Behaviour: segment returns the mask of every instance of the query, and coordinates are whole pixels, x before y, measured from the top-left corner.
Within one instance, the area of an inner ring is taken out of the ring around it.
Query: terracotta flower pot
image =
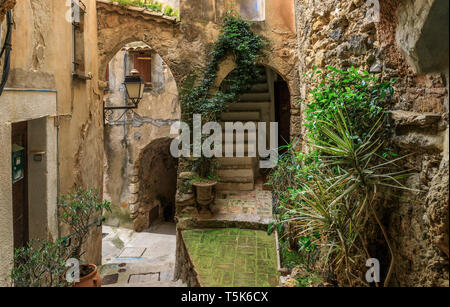
[[[80,282],[75,284],[74,287],[101,287],[102,282],[97,266],[93,264],[89,264],[89,266],[94,268],[94,269],[91,273],[86,276],[80,278]]]
[[[205,206],[210,205],[214,200],[213,188],[217,185],[217,181],[210,181],[212,182],[193,183],[193,185],[196,189],[196,197],[198,204]]]

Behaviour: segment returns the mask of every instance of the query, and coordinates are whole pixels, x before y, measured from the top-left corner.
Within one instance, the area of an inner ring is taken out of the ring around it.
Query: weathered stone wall
[[[208,56],[220,31],[221,24],[226,11],[233,8],[237,9],[232,2],[225,2],[217,0],[204,0],[200,1],[180,0],[181,24],[173,19],[139,9],[119,7],[107,1],[98,1],[99,33],[100,75],[104,75],[107,64],[120,49],[126,44],[133,41],[141,41],[145,43],[158,53],[171,71],[179,89],[182,85],[184,80],[190,73],[199,71],[207,62]],[[289,86],[291,97],[292,130],[291,137],[299,136],[300,132],[300,110],[297,103],[299,96],[298,75],[295,22],[293,12],[293,1],[266,1],[265,10],[265,20],[253,24],[252,29],[257,33],[265,37],[270,43],[266,56],[262,59],[261,64],[268,66],[282,76]],[[234,68],[233,60],[229,57],[220,67],[216,84],[220,85],[222,81]],[[131,195],[131,199],[128,203],[135,208],[136,197]],[[135,166],[136,173],[132,177],[137,175],[138,170]],[[141,115],[142,109],[136,112]]]
[[[424,191],[420,193],[404,193],[402,200],[398,203],[388,204],[383,213],[383,219],[395,247],[396,265],[393,283],[399,286],[417,286],[448,285],[448,149],[445,141],[448,136],[448,65],[435,69],[433,73],[417,73],[408,62],[396,40],[396,36],[403,37],[409,33],[418,32],[409,27],[426,23],[427,14],[414,14],[415,24],[399,25],[403,34],[397,31],[399,20],[398,16],[404,14],[404,6],[413,1],[384,0],[379,2],[379,21],[376,10],[373,16],[367,1],[362,0],[348,1],[327,0],[323,1],[303,0],[296,0],[296,14],[299,48],[299,67],[301,82],[301,98],[307,102],[312,85],[301,74],[312,72],[314,66],[324,68],[329,65],[343,69],[354,66],[378,75],[383,80],[400,78],[396,85],[396,96],[392,106],[394,131],[393,140],[402,154],[410,154],[406,167],[411,167],[416,174],[407,182],[410,187]],[[368,17],[374,16],[375,20]]]
[[[133,114],[127,114],[120,118],[124,111],[114,111],[113,115],[107,117],[113,120],[105,124],[105,169],[104,192],[105,198],[112,202],[112,214],[107,217],[107,225],[131,228],[136,227],[131,216],[137,217],[141,201],[132,195],[138,193],[138,187],[144,179],[136,177],[134,170],[142,157],[142,153],[149,144],[160,138],[169,137],[171,124],[181,118],[181,110],[178,100],[178,89],[172,74],[167,66],[155,52],[151,52],[152,56],[152,88],[144,93],[144,97]],[[130,73],[133,66],[133,57],[123,49],[112,59],[109,65],[109,86],[104,98],[105,106],[120,106],[124,104],[124,93],[122,83],[125,75]],[[126,62],[126,73],[124,59]]]

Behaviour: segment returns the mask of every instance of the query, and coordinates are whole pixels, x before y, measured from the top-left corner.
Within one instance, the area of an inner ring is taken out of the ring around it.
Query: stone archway
[[[291,140],[301,135],[301,116],[298,102],[300,98],[298,75],[298,71],[294,66],[294,69],[288,65],[289,62],[284,61],[279,57],[274,57],[270,56],[257,63],[272,71],[282,79],[286,83],[290,97],[290,105],[287,111],[290,113],[289,134]],[[218,90],[227,76],[237,67],[231,57],[229,57],[221,63],[217,76],[218,76],[214,84],[214,90]]]
[[[135,174],[131,179],[130,192],[132,193],[130,199],[130,209],[134,223],[134,229],[139,232],[149,228],[155,222],[160,220],[172,222],[175,214],[175,200],[177,184],[177,179],[178,159],[172,157],[170,150],[171,138],[168,137],[155,140],[142,150],[135,164]]]
[[[140,8],[126,7],[121,6],[108,0],[97,0],[98,35],[99,69],[99,75],[103,79],[106,73],[108,63],[123,46],[131,42],[138,41],[144,42],[157,52],[168,66],[172,72],[177,84],[181,84],[183,80],[191,71],[204,65],[204,46],[201,38],[192,39],[187,35],[183,33],[181,24],[177,21],[175,17],[169,17],[164,15]]]

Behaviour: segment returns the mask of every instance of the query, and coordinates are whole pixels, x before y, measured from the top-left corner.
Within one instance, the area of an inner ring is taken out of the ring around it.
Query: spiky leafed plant
[[[308,236],[314,238],[314,234],[321,234],[314,239],[314,243],[326,250],[325,258],[330,260],[336,271],[344,271],[351,286],[355,279],[361,281],[359,277],[352,272],[352,265],[364,256],[370,257],[365,241],[362,234],[366,228],[370,216],[374,217],[382,232],[390,251],[391,259],[390,269],[385,279],[385,286],[389,283],[395,261],[391,242],[376,212],[377,194],[379,188],[383,186],[396,189],[409,189],[400,182],[408,175],[408,170],[401,170],[396,164],[403,157],[391,159],[383,157],[379,153],[384,144],[382,133],[384,115],[379,118],[365,137],[357,138],[347,123],[348,119],[339,108],[328,121],[323,120],[317,121],[317,128],[322,138],[312,138],[311,145],[319,153],[322,164],[318,170],[311,174],[311,180],[302,182],[291,195],[293,205],[285,214],[285,221],[293,222],[297,237]]]

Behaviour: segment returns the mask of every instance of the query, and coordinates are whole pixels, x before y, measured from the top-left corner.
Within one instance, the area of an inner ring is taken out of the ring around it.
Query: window
[[[240,13],[243,19],[250,21],[264,21],[265,19],[265,0],[240,0]]]
[[[152,58],[151,53],[147,52],[139,52],[134,54],[134,68],[138,70],[140,74],[144,77],[145,85],[146,88],[151,88],[152,86],[152,78],[151,74],[152,64],[151,62]]]
[[[73,59],[74,69],[73,73],[74,77],[77,77],[83,79],[87,79],[85,72],[85,58],[84,37],[85,17],[86,7],[81,0],[72,0],[72,15],[73,37]]]

